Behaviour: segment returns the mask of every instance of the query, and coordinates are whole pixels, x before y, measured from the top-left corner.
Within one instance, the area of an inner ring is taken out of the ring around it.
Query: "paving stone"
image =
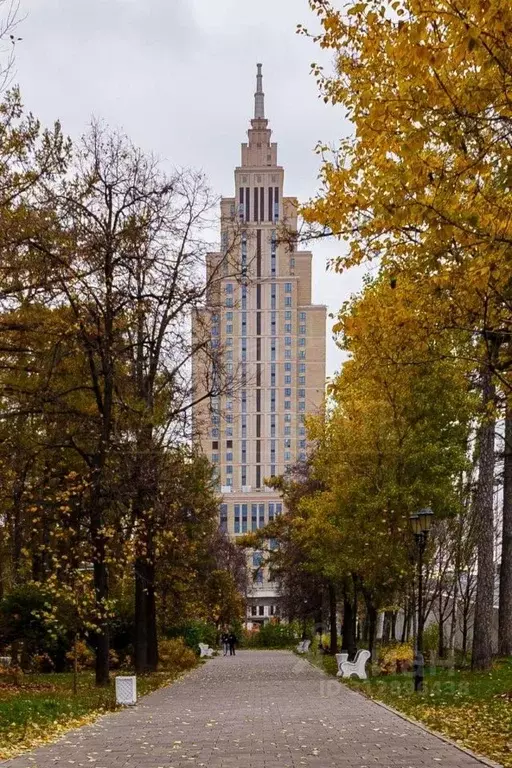
[[[235,657],[219,656],[196,669],[181,680],[142,699],[136,707],[103,716],[94,724],[68,733],[60,741],[0,764],[0,768],[182,768],[193,766],[211,768],[388,768],[481,768],[481,762],[352,691],[287,651],[239,651]]]

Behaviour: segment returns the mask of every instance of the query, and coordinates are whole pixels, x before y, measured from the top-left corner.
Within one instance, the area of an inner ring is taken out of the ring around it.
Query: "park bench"
[[[352,662],[348,661],[348,653],[344,653],[336,654],[336,658],[338,665],[338,671],[337,676],[350,678],[353,674],[361,679],[367,679],[365,668],[365,666],[371,655],[369,651],[361,649],[357,652],[355,660]]]
[[[203,643],[199,643],[200,656],[201,658],[205,657],[208,658],[212,657],[214,653],[214,649],[209,647],[207,644]]]
[[[311,644],[311,640],[304,640],[299,643],[298,644],[296,648],[297,653],[307,653]]]

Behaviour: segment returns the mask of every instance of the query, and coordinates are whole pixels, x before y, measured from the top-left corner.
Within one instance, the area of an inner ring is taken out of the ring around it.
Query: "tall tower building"
[[[217,353],[222,362],[215,375],[225,377],[227,384],[218,397],[202,400],[193,411],[194,425],[204,452],[217,467],[222,501],[219,518],[221,528],[233,536],[256,530],[284,511],[279,494],[265,486],[264,479],[280,474],[307,454],[305,416],[321,408],[324,396],[326,339],[326,307],[312,303],[311,290],[312,253],[295,249],[294,234],[297,230],[297,199],[283,194],[284,170],[278,163],[276,143],[271,142],[271,134],[265,114],[262,80],[262,65],[258,63],[254,101],[254,115],[248,133],[248,142],[241,145],[241,163],[234,171],[235,195],[221,200],[221,252],[208,254],[207,272],[210,283],[208,306],[195,315],[193,326],[194,335],[208,333],[213,356]],[[259,566],[260,556],[256,551],[249,556],[257,574],[248,597],[248,624],[260,623],[279,613],[279,600],[275,586]],[[199,357],[194,360],[194,382],[198,401],[204,386],[204,359]]]

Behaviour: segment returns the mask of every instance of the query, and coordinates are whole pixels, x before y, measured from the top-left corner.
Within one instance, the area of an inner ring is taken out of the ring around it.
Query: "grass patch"
[[[423,693],[414,694],[411,673],[373,677],[367,681],[349,680],[343,683],[371,698],[387,704],[468,748],[500,763],[507,768],[512,768],[512,659],[496,661],[490,672],[472,672],[468,670],[427,670]],[[336,660],[331,656],[308,655],[309,660],[329,674],[336,674],[337,669]]]
[[[96,717],[104,712],[116,710],[114,680],[114,674],[108,688],[95,688],[93,672],[80,672],[78,682],[78,692],[75,697],[72,690],[73,682],[73,674],[32,674],[24,676],[19,686],[0,682],[0,759],[7,759],[35,746],[53,741],[65,731],[93,721]],[[142,696],[176,679],[181,673],[181,669],[170,670],[137,677],[137,688],[138,696]]]

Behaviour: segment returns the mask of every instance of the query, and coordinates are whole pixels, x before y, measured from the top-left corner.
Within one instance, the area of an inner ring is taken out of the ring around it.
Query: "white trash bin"
[[[123,705],[135,705],[137,701],[136,676],[116,676],[115,681],[116,703]]]

